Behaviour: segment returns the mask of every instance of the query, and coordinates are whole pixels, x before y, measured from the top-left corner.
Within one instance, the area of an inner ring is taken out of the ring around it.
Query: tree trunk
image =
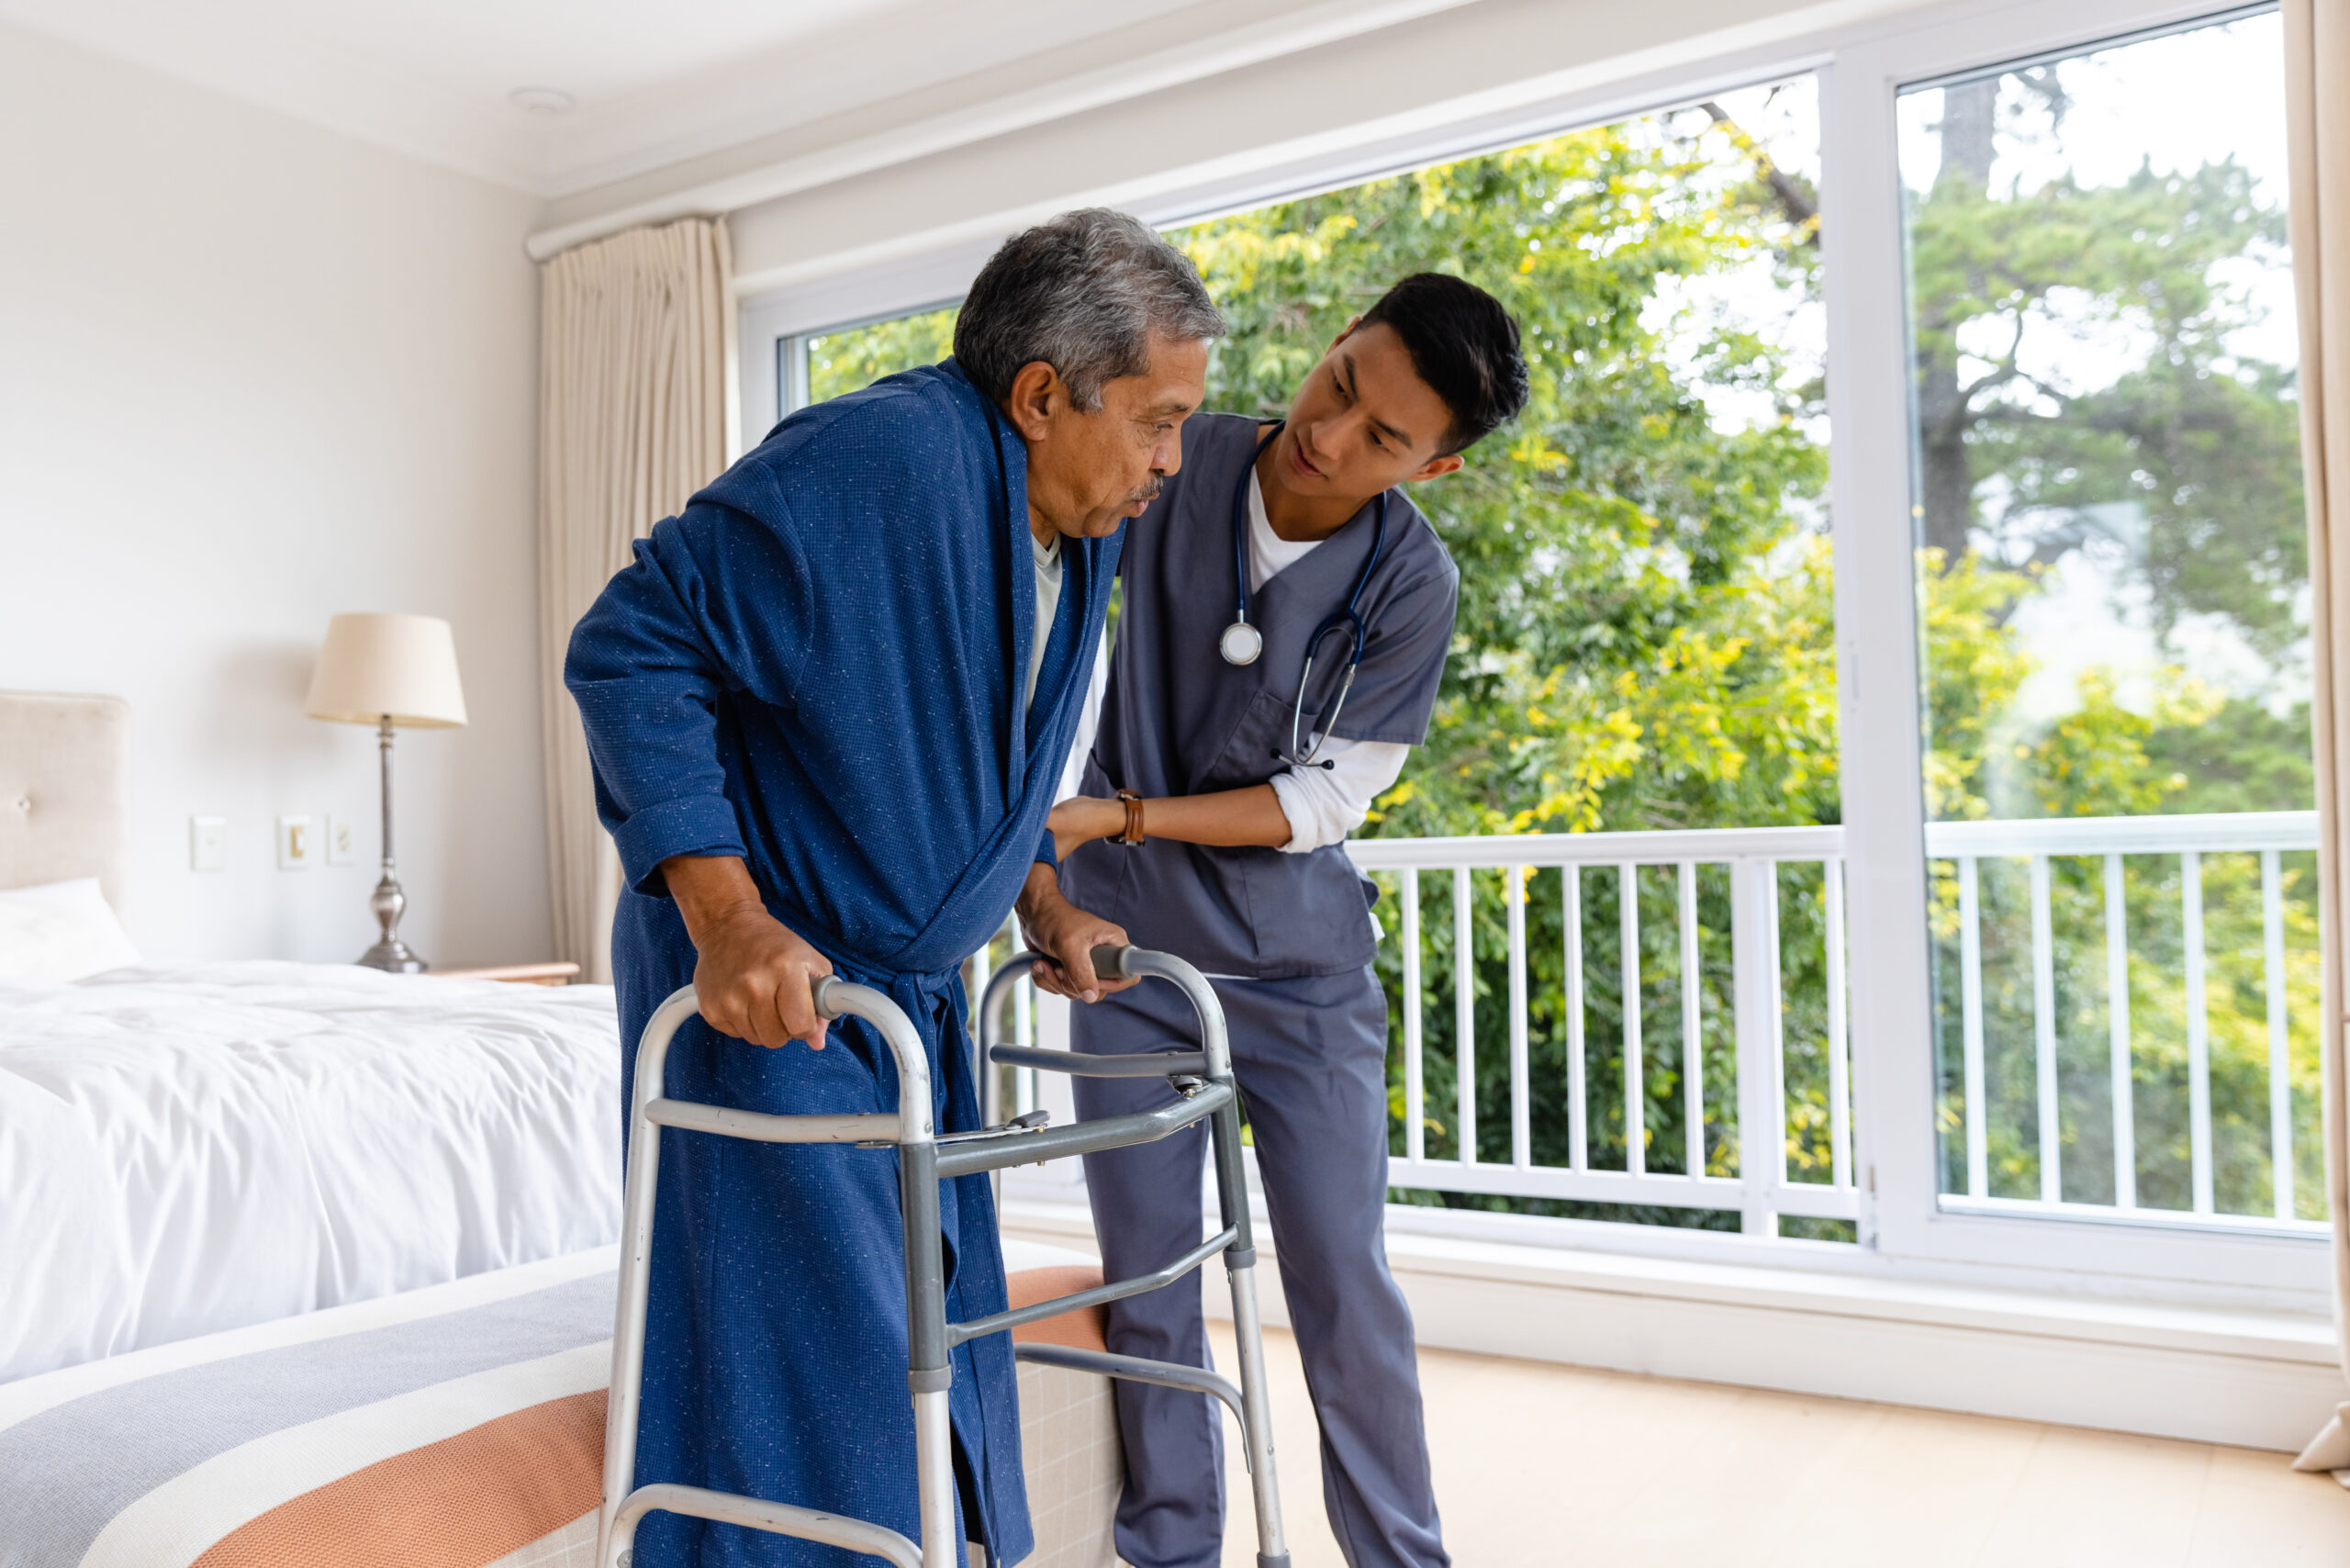
[[[1965,441],[1974,421],[1960,384],[1955,352],[1937,352],[1921,342],[1917,353],[1919,543],[1942,552],[1945,571],[1965,554],[1975,517],[1971,454]],[[1940,126],[1941,162],[1929,201],[1977,201],[1987,194],[1994,154],[1994,129],[1999,78],[1988,77],[1943,88],[1943,112]],[[1912,300],[1921,326],[1935,313],[1932,302]]]

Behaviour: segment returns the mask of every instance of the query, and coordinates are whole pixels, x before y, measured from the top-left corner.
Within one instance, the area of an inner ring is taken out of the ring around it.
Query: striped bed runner
[[[0,1568],[569,1568],[592,1557],[610,1361],[615,1249],[608,1248],[396,1296],[131,1353],[0,1386]],[[1031,1498],[1047,1513],[1068,1512],[1069,1552],[1039,1552],[1071,1563],[1107,1562],[1107,1518],[1119,1473],[1106,1389],[1038,1382],[1043,1368],[1022,1369],[1032,1495],[1045,1469],[1079,1468]],[[1015,1301],[1040,1300],[1100,1280],[1095,1270],[1048,1269],[1014,1274]],[[1099,1311],[1036,1324],[1019,1338],[1100,1345]]]
[[[0,1568],[484,1568],[593,1512],[598,1503],[614,1282],[611,1248],[423,1291],[67,1369],[0,1389]]]

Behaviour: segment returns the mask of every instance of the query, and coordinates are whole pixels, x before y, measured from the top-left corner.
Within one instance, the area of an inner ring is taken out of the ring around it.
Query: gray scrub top
[[[1232,503],[1264,425],[1248,417],[1200,413],[1185,422],[1183,465],[1151,508],[1130,525],[1119,568],[1124,585],[1109,684],[1081,792],[1101,797],[1125,787],[1147,798],[1200,794],[1261,784],[1288,766],[1276,753],[1289,745],[1292,708],[1310,637],[1344,605],[1373,543],[1375,500],[1314,551],[1250,593],[1251,619],[1265,637],[1262,656],[1246,667],[1225,663],[1217,641],[1237,612]],[[1098,840],[1072,853],[1060,870],[1064,895],[1080,907],[1123,924],[1136,944],[1177,954],[1208,973],[1264,980],[1348,972],[1371,961],[1375,937],[1366,913],[1378,895],[1337,844],[1295,855],[1259,846],[1222,849],[1149,838],[1138,847]],[[1426,517],[1399,491],[1390,492],[1385,547],[1357,607],[1368,632],[1360,666],[1332,733],[1343,739],[1417,745],[1424,740],[1452,635],[1459,573]],[[1307,700],[1308,728],[1336,697],[1351,649],[1351,634],[1335,631],[1323,642]]]

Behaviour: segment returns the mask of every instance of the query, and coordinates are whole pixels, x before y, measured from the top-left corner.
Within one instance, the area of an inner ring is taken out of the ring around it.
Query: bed
[[[0,1288],[0,1381],[198,1335],[405,1291],[606,1244],[618,1237],[618,1047],[610,991],[417,979],[349,967],[251,961],[117,970],[73,984],[0,982],[0,1255],[31,1289]]]
[[[584,1568],[592,1561],[613,1305],[615,1248],[604,1248],[419,1291],[162,1346],[0,1386],[0,1568]],[[1024,1461],[1038,1546],[1030,1568],[1114,1568],[1109,1530],[1122,1473],[1113,1403],[1105,1379],[1025,1362],[1020,1368]],[[1015,1301],[1045,1299],[1100,1274],[1082,1256],[1012,1243]],[[1099,1309],[1033,1324],[1015,1338],[1100,1347]]]
[[[0,980],[0,1568],[585,1567],[592,1554],[619,1212],[619,1055],[610,990],[397,976],[351,967],[260,962],[120,967],[70,982]],[[126,709],[113,699],[0,693],[0,891],[91,878],[108,898],[118,892]],[[1036,1568],[1113,1568],[1110,1524],[1123,1469],[1106,1380],[1026,1362],[1019,1371]],[[1015,1304],[1058,1296],[1100,1279],[1090,1259],[1008,1244]],[[1099,1314],[1050,1318],[1015,1338],[1100,1346]]]
[[[610,991],[391,976],[359,968],[254,961],[116,969],[73,982],[0,980],[0,1242],[11,1280],[0,1292],[0,1381],[604,1245],[618,1237],[618,1047]],[[85,887],[92,901],[119,899],[128,708],[110,697],[0,692],[0,890]]]

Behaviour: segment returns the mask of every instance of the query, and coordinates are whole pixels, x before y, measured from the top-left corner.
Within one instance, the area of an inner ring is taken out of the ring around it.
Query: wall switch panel
[[[309,869],[319,857],[319,847],[311,818],[306,816],[281,816],[277,818],[275,837],[277,868],[282,871]]]
[[[195,816],[190,818],[190,869],[198,872],[219,872],[227,869],[226,818],[214,816]]]
[[[346,817],[330,815],[325,819],[324,841],[326,864],[330,866],[350,866],[355,863],[354,834],[352,822]]]

